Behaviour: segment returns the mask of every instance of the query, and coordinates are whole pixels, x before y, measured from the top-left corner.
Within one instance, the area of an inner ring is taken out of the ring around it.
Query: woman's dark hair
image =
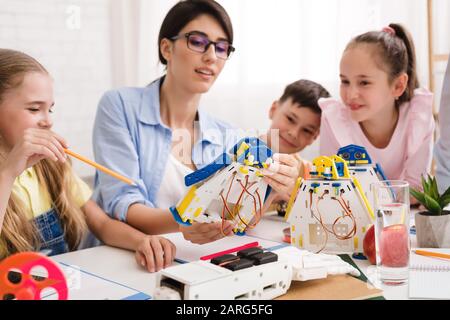
[[[292,83],[286,87],[282,97],[278,100],[282,103],[291,98],[294,104],[298,104],[300,107],[304,107],[309,109],[315,113],[321,115],[321,108],[319,107],[318,100],[321,98],[329,98],[330,96],[329,92],[321,85],[315,82],[308,80],[299,80]]]
[[[358,36],[349,43],[346,49],[352,48],[359,44],[372,44],[376,46],[375,48],[379,64],[389,75],[389,80],[392,81],[404,72],[408,74],[408,84],[406,89],[402,96],[396,101],[396,105],[398,106],[405,102],[410,101],[414,94],[414,90],[419,87],[419,83],[416,68],[416,60],[415,47],[410,33],[401,25],[393,23],[389,25],[391,32],[385,30],[368,32]]]
[[[233,29],[230,17],[222,6],[214,0],[184,0],[186,1],[181,1],[171,8],[167,14],[162,24],[158,38],[159,58],[160,62],[164,65],[168,63],[161,53],[161,40],[165,38],[169,39],[177,35],[187,24],[201,15],[206,14],[211,16],[216,19],[223,29],[231,45],[233,42]]]

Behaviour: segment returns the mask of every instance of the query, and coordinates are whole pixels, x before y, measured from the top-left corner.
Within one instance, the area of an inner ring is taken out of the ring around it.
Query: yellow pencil
[[[64,149],[64,152],[69,155],[82,161],[96,168],[101,171],[114,177],[119,180],[130,185],[136,185],[133,181],[109,169],[101,165],[82,156],[68,149]]]
[[[416,254],[426,256],[440,258],[446,259],[450,259],[450,254],[439,253],[437,252],[433,252],[421,250],[415,250],[415,252]]]

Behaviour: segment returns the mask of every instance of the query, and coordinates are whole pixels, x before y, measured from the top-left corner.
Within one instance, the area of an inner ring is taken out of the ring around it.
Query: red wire
[[[262,214],[261,209],[262,211],[261,205],[261,201],[259,195],[259,193],[257,193],[257,188],[255,191],[257,194],[259,198],[260,209],[258,214],[256,201],[256,197],[252,194],[250,193],[248,189],[256,183],[254,183],[248,188],[247,188],[240,183],[243,190],[249,194],[253,199],[254,204],[254,208],[255,216],[257,217],[257,221],[255,221],[255,223],[251,225],[244,222],[243,222],[246,226],[248,228],[252,228],[256,226],[256,225],[259,221]],[[259,220],[258,218],[259,216]]]
[[[243,189],[238,200],[238,204],[239,204],[241,200],[243,195],[246,191],[246,188],[248,184],[248,180],[249,176],[247,174],[245,177],[246,182],[245,187],[240,180],[237,180]],[[248,227],[247,223],[244,221],[240,215],[240,209],[238,205],[237,207],[235,207],[238,211],[236,213],[238,216],[240,221],[247,227]]]
[[[227,193],[226,197],[224,200],[222,192],[220,195],[222,199],[224,205],[222,209],[222,213],[221,232],[223,236],[226,236],[224,232],[224,224],[226,220],[225,217],[225,209],[226,209],[228,213],[234,221],[234,216],[228,206],[228,197],[236,175],[236,172],[233,172],[233,174]]]
[[[328,229],[324,223],[322,219],[322,215],[319,208],[319,202],[324,199],[325,194],[330,193],[326,189],[323,194],[316,199],[316,207],[319,217],[314,213],[312,206],[312,193],[310,193],[310,210],[312,215],[319,223],[326,237],[325,241],[321,249],[317,253],[321,252],[326,246],[328,241],[328,233],[332,234],[339,240],[347,240],[351,238],[355,235],[357,230],[356,225],[356,220],[350,208],[345,201],[341,194],[339,200],[335,197],[331,197],[331,199],[337,201],[345,212],[345,215],[337,217],[332,225],[332,230]],[[352,220],[353,226],[347,234],[343,236],[338,235],[336,231],[336,224],[342,219],[346,218],[348,216]]]
[[[220,194],[223,204],[221,216],[222,221],[221,228],[221,232],[225,237],[224,228],[224,224],[226,220],[225,215],[225,209],[230,216],[234,221],[236,214],[240,221],[248,228],[253,228],[260,220],[262,216],[262,202],[257,188],[255,192],[258,198],[259,209],[258,211],[256,197],[250,192],[250,188],[254,186],[258,182],[254,182],[249,185],[248,181],[249,177],[247,174],[245,177],[245,186],[240,179],[235,180],[242,186],[242,190],[234,207],[232,211],[228,206],[228,198],[236,176],[236,172],[234,172],[227,191],[226,197],[224,199],[223,193]],[[248,194],[252,197],[253,201],[255,216],[255,223],[251,224],[246,223],[242,218],[240,214],[240,208],[244,193]]]

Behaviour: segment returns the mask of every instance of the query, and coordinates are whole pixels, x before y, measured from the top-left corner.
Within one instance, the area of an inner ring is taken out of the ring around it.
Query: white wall
[[[269,125],[267,114],[271,102],[280,96],[286,84],[301,78],[306,78],[320,82],[334,95],[338,95],[338,63],[345,44],[355,35],[373,29],[379,29],[391,22],[405,23],[412,33],[416,43],[420,78],[423,85],[428,86],[428,60],[426,22],[426,0],[281,0],[218,0],[228,11],[234,24],[236,53],[228,63],[216,84],[201,102],[206,110],[218,117],[243,128],[264,129]],[[164,15],[177,0],[0,0],[0,46],[22,50],[34,56],[46,66],[55,78],[56,96],[55,130],[67,138],[74,150],[92,158],[91,138],[92,126],[98,101],[103,92],[111,88],[126,85],[143,86],[163,73],[163,68],[158,64],[157,51],[157,37]],[[450,2],[446,0],[434,0],[436,11],[435,29],[436,33],[435,44],[437,53],[448,53],[450,46]],[[83,176],[93,174],[93,169],[75,160],[75,168]],[[317,143],[303,154],[310,159],[317,155],[318,149]],[[440,88],[439,73],[445,69],[445,64],[437,67],[437,92]],[[77,7],[80,11],[80,26],[77,26]]]
[[[111,74],[112,67],[110,49],[110,0],[0,0],[0,47],[24,51],[37,59],[49,70],[55,81],[55,98],[54,129],[67,139],[72,149],[92,159],[91,136],[96,107],[102,93],[112,87]],[[76,171],[82,176],[92,175],[95,170],[77,160],[73,160]]]
[[[450,54],[450,1],[446,0],[433,0],[433,35],[434,33],[433,42],[433,49],[435,54]],[[436,62],[434,71],[436,92],[435,99],[436,109],[439,109],[440,104],[442,87],[447,64],[447,61]]]
[[[418,64],[418,73],[422,86],[428,87],[428,50],[426,0],[284,0],[280,1],[268,0],[218,0],[225,8],[231,17],[235,32],[234,46],[238,49],[227,63],[217,82],[202,100],[202,105],[208,111],[216,116],[242,128],[254,130],[264,130],[269,124],[267,113],[272,102],[280,97],[286,85],[301,78],[317,81],[326,87],[334,96],[338,96],[339,80],[339,63],[342,52],[350,39],[359,34],[371,30],[378,30],[392,22],[402,23],[411,31],[417,48]],[[156,39],[164,14],[175,1],[154,1],[140,0],[141,5],[146,9],[140,11],[140,67],[136,72],[135,79],[139,85],[144,85],[162,73],[161,68],[157,68],[157,52]],[[309,159],[318,155],[318,143],[301,153]],[[438,6],[438,10],[448,13],[448,9]],[[142,25],[142,21],[146,21],[146,26]]]
[[[334,97],[339,97],[339,62],[343,51],[348,42],[357,35],[372,30],[380,30],[392,22],[403,23],[412,34],[417,48],[419,78],[423,86],[428,87],[428,66],[426,0],[285,0],[276,2],[272,0],[239,0],[218,0],[228,11],[234,23],[236,54],[228,63],[214,88],[208,93],[204,100],[209,111],[243,128],[264,128],[270,124],[267,115],[271,102],[280,97],[285,86],[289,83],[302,78],[317,81],[326,87]],[[303,156],[310,159],[319,155],[318,141],[302,152]]]

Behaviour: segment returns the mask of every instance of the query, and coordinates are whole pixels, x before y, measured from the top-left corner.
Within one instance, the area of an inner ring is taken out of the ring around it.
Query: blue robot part
[[[207,179],[218,171],[224,168],[232,163],[232,158],[227,154],[225,153],[220,156],[213,162],[205,167],[194,172],[186,176],[185,177],[185,185],[188,187],[195,184]]]
[[[233,155],[237,157],[235,161],[244,164],[244,159],[247,159],[250,154],[254,156],[254,161],[257,162],[254,166],[261,168],[263,167],[262,163],[266,162],[268,158],[272,157],[272,152],[270,148],[262,141],[259,138],[253,137],[249,138],[245,138],[239,141],[230,151]],[[249,148],[242,154],[238,156],[237,154],[240,147],[243,143],[247,144]]]
[[[335,163],[335,164],[337,171],[339,177],[343,177],[344,175],[344,163],[340,162],[339,162]]]
[[[365,164],[369,164],[373,163],[369,155],[364,147],[352,144],[347,146],[343,147],[338,150],[338,155],[341,157],[351,165],[354,165],[359,164],[363,162]]]
[[[377,173],[382,177],[382,180],[388,180],[380,164],[376,163],[376,164],[375,168]]]
[[[192,224],[188,221],[184,222],[181,218],[178,212],[178,211],[175,206],[173,206],[169,209],[173,216],[176,222],[181,225],[187,226],[191,226]]]
[[[261,168],[263,163],[272,156],[272,152],[262,140],[255,138],[244,138],[231,149],[230,152],[233,156],[237,157],[236,161],[244,165],[244,161],[250,154],[253,155],[256,167]],[[185,185],[188,187],[207,179],[223,168],[231,164],[233,161],[229,153],[223,153],[213,162],[205,167],[190,174],[185,177]],[[243,154],[238,157],[237,156],[238,151],[242,143],[246,143],[248,147]]]

